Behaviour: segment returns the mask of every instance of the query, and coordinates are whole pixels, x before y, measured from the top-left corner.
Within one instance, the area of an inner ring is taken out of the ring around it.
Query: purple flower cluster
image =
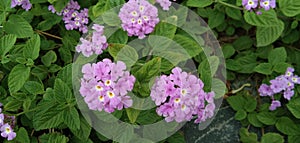
[[[169,8],[171,5],[172,4],[171,1],[167,0],[156,0],[156,2],[160,4],[160,5],[163,9],[164,10],[169,10]]]
[[[254,10],[262,8],[266,10],[266,11],[270,9],[271,8],[275,8],[276,6],[276,0],[243,0],[242,3],[242,4],[245,8],[247,10]]]
[[[300,77],[299,77],[296,75],[294,75],[294,69],[289,67],[284,75],[281,75],[272,80],[270,80],[271,85],[262,84],[259,89],[260,96],[270,96],[272,99],[273,100],[271,105],[269,109],[271,110],[275,110],[276,108],[281,106],[280,101],[274,99],[274,95],[277,94],[283,94],[283,97],[289,101],[294,94],[294,90],[295,84],[300,84]]]
[[[103,35],[104,30],[104,26],[98,25],[99,24],[94,24],[92,27],[93,31],[94,30],[90,36],[89,34],[87,39],[81,38],[80,37],[81,44],[75,47],[77,52],[82,52],[83,55],[87,57],[91,56],[94,53],[98,55],[102,53],[108,46],[106,36]]]
[[[139,40],[145,37],[145,34],[147,34],[151,33],[154,29],[154,28],[159,21],[157,8],[149,3],[148,1],[144,0],[130,0],[125,4],[124,4],[119,13],[119,18],[120,18],[122,22],[122,29],[128,32],[128,36],[138,36]]]
[[[130,96],[127,96],[128,92],[132,90],[135,82],[135,77],[130,74],[126,69],[126,65],[121,61],[116,62],[118,63],[114,63],[109,59],[105,59],[102,61],[97,63],[89,64],[85,64],[82,68],[83,78],[81,79],[81,83],[80,92],[88,106],[92,110],[96,110],[101,111],[104,109],[105,112],[112,113],[117,109],[118,110],[125,108],[131,107],[133,102]]]
[[[7,140],[12,140],[16,137],[16,133],[13,131],[13,127],[15,124],[15,117],[13,116],[8,116],[3,113],[2,114],[2,109],[0,108],[0,126],[1,136],[5,138],[7,138]],[[0,104],[0,107],[2,106],[1,102]]]
[[[151,90],[151,94],[150,95],[152,99],[158,107],[156,111],[158,115],[165,117],[165,120],[168,122],[175,120],[177,122],[190,121],[194,116],[198,116],[194,123],[199,123],[204,121],[209,118],[213,117],[215,108],[214,100],[214,96],[215,96],[214,92],[205,93],[203,89],[204,85],[200,79],[195,76],[182,71],[179,67],[175,67],[177,68],[172,69],[172,73],[169,76],[163,75],[157,78]]]
[[[80,10],[80,6],[77,1],[70,0],[70,1],[67,5],[61,12],[57,12],[53,6],[54,5],[50,5],[48,8],[52,13],[56,13],[58,15],[63,15],[63,21],[65,22],[65,26],[67,30],[79,29],[82,33],[87,33],[88,31],[87,25],[89,20],[88,19],[88,9],[84,8],[83,10]]]
[[[17,6],[20,6],[27,11],[30,9],[31,9],[32,5],[29,0],[11,0],[11,8],[13,8]]]

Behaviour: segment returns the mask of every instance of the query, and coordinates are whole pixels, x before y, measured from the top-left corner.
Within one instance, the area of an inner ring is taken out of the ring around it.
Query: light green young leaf
[[[57,60],[57,57],[55,52],[51,50],[52,51],[48,51],[45,55],[41,57],[41,60],[44,65],[48,67]]]

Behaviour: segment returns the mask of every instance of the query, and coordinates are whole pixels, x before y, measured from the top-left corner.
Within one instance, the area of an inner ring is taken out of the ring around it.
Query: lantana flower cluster
[[[29,0],[11,0],[11,8],[13,8],[17,6],[20,6],[27,11],[32,8],[32,5]]]
[[[283,94],[283,97],[288,100],[289,100],[293,97],[294,93],[294,88],[296,84],[300,84],[300,78],[298,75],[294,75],[294,69],[290,67],[289,67],[284,75],[281,75],[272,80],[270,80],[271,85],[263,84],[261,85],[259,89],[260,96],[270,96],[272,100],[271,106],[268,108],[271,110],[275,110],[276,108],[281,106],[281,102],[279,100],[275,100],[274,97],[275,94]]]
[[[81,83],[80,92],[88,106],[92,110],[104,111],[110,113],[114,112],[116,109],[119,110],[126,108],[131,107],[133,102],[130,96],[127,96],[128,92],[132,90],[135,82],[135,77],[131,75],[126,69],[126,65],[122,61],[118,61],[114,63],[109,59],[105,59],[97,63],[89,64],[91,63],[85,64],[82,68],[83,78],[81,79]]]
[[[88,28],[87,25],[89,21],[88,18],[88,9],[86,8],[80,10],[80,6],[77,1],[70,0],[70,1],[67,5],[61,12],[57,12],[52,4],[48,8],[52,13],[56,13],[57,15],[61,15],[63,16],[63,20],[65,24],[66,29],[69,30],[77,29],[83,33],[87,33],[88,32]]]
[[[157,78],[151,90],[151,94],[150,95],[152,99],[158,107],[156,111],[158,115],[165,117],[165,121],[170,122],[175,120],[177,122],[189,121],[195,117],[193,116],[198,116],[194,123],[199,123],[204,121],[209,118],[213,117],[215,108],[214,100],[214,96],[215,96],[214,92],[205,93],[203,89],[204,83],[198,78],[194,75],[188,74],[187,72],[183,72],[181,68],[177,67],[172,70],[172,72],[169,76],[163,75]]]
[[[0,103],[0,126],[1,136],[5,138],[7,138],[7,140],[12,140],[16,137],[16,133],[13,130],[14,125],[15,127],[15,117],[13,116],[9,116],[3,113],[2,112],[2,103]]]
[[[169,8],[171,5],[172,4],[171,1],[167,0],[156,0],[156,2],[160,4],[160,5],[163,9],[164,10],[169,10]]]
[[[122,22],[122,29],[128,32],[128,36],[138,36],[139,39],[144,39],[145,35],[151,33],[154,29],[155,25],[159,22],[158,13],[158,9],[147,1],[145,0],[129,0],[128,2],[124,4],[122,8],[120,9],[119,16]]]
[[[106,36],[103,35],[104,31],[104,26],[98,25],[99,24],[95,24],[92,26],[93,32],[89,35],[88,35],[86,39],[82,38],[80,38],[81,44],[77,46],[76,47],[76,51],[80,53],[81,51],[84,56],[88,57],[94,54],[94,53],[98,55],[102,53],[103,51],[103,50],[107,49],[108,45],[107,41]]]
[[[242,5],[246,8],[244,9],[251,11],[249,10],[254,10],[258,12],[256,13],[260,14],[262,12],[258,11],[257,10],[264,8],[262,9],[265,9],[267,11],[271,9],[271,8],[275,8],[276,6],[276,0],[243,0],[242,3]]]

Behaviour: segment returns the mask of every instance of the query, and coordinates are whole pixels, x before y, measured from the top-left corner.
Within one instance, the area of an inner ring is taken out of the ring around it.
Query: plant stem
[[[219,3],[226,6],[240,10],[243,10],[243,8],[230,4],[225,2],[221,0],[216,0],[215,2]]]
[[[232,91],[232,92],[230,93],[235,94],[240,91],[245,87],[248,87],[252,85],[248,83],[243,85],[241,85],[243,86],[238,89]]]
[[[55,38],[60,40],[64,39],[58,36],[53,35],[49,33],[38,30],[35,31],[39,34],[40,34],[49,36],[53,38]]]

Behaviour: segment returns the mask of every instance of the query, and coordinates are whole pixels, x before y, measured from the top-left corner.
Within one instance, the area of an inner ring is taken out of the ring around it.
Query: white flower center
[[[131,20],[132,23],[135,23],[135,19],[133,17]]]
[[[132,11],[131,14],[133,16],[137,16],[137,12],[136,11]]]
[[[248,3],[248,5],[252,6],[253,4],[254,6],[254,2],[251,0],[249,0]]]
[[[292,80],[293,82],[297,82],[297,78],[293,77]]]
[[[179,103],[181,101],[180,98],[178,98],[174,99],[175,104],[176,103]]]
[[[263,1],[264,6],[269,6],[269,1],[265,1],[264,3]]]
[[[186,108],[185,104],[184,106],[183,104],[181,107],[181,111],[182,109],[184,111]]]
[[[109,91],[108,90],[107,95],[110,99],[111,98],[115,97],[115,94],[113,92]]]
[[[104,96],[102,95],[101,94],[98,98],[99,101],[102,102],[104,101]]]
[[[95,87],[97,91],[102,91],[103,89],[104,88],[99,85],[96,85]]]
[[[138,19],[138,24],[142,24],[142,20],[140,19]]]
[[[5,131],[7,134],[11,132],[10,128],[6,127],[8,128],[5,128]]]
[[[146,22],[148,20],[148,16],[143,16],[143,18]]]
[[[181,89],[181,95],[185,96],[187,93],[186,89]]]
[[[142,13],[144,10],[144,6],[140,6],[139,9]]]
[[[105,83],[106,86],[110,86],[111,84],[111,80],[106,80]]]

